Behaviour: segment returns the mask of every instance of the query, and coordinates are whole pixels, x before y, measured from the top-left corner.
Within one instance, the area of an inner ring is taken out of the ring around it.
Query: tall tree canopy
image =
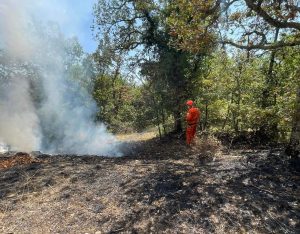
[[[177,11],[173,11],[168,20],[170,26],[176,42],[181,47],[187,49],[198,47],[199,38],[207,38],[207,33],[212,31],[213,29],[218,30],[218,38],[219,42],[232,45],[244,49],[274,49],[283,47],[300,45],[300,24],[299,20],[300,14],[300,7],[296,0],[228,0],[224,1],[218,0],[203,1],[191,0],[175,0],[173,8],[177,9]],[[277,41],[273,40],[276,29],[281,29],[279,37]]]
[[[145,80],[153,90],[154,94],[161,96],[157,99],[153,99],[153,105],[162,107],[167,112],[172,113],[174,120],[174,129],[180,132],[182,128],[181,123],[182,103],[188,98],[192,98],[193,94],[193,88],[192,84],[194,79],[198,78],[196,75],[199,70],[200,64],[212,45],[208,44],[196,54],[193,54],[179,50],[170,46],[170,29],[165,20],[173,9],[169,6],[171,1],[166,0],[162,1],[150,0],[145,1],[139,0],[117,0],[113,1],[103,0],[99,0],[95,7],[95,30],[100,43],[104,40],[106,36],[110,36],[112,43],[111,50],[127,52],[135,49],[135,56],[137,59],[133,62],[138,65]]]
[[[194,98],[203,112],[202,127],[232,131],[238,134],[244,131],[253,131],[260,134],[261,139],[277,140],[286,138],[292,128],[291,144],[295,150],[299,145],[299,93],[295,84],[299,85],[299,69],[294,65],[300,62],[294,52],[299,50],[300,42],[299,23],[300,13],[297,1],[289,0],[225,0],[171,0],[99,0],[94,8],[95,20],[94,29],[99,42],[99,49],[94,55],[100,68],[110,67],[107,78],[112,79],[122,76],[125,62],[121,67],[117,66],[124,61],[131,66],[128,70],[140,71],[138,75],[143,81],[136,97],[142,98],[137,102],[133,102],[134,105],[147,106],[144,117],[141,112],[140,119],[165,127],[171,116],[176,130],[181,130],[181,116],[185,99]],[[295,114],[292,108],[296,108]]]

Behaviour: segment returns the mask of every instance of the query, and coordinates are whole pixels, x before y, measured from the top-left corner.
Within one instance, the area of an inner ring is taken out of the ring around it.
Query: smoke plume
[[[37,115],[31,101],[28,91],[28,82],[24,79],[13,78],[12,82],[9,85],[5,91],[1,90],[3,95],[1,95],[0,106],[1,113],[0,114],[0,131],[2,139],[0,137],[0,140],[4,140],[8,144],[12,146],[14,150],[20,149],[26,151],[32,151],[40,148],[39,121]]]
[[[96,105],[86,90],[82,89],[79,83],[67,76],[66,67],[66,40],[55,23],[49,24],[41,23],[35,16],[35,12],[42,6],[43,1],[35,0],[7,0],[0,2],[0,49],[9,55],[14,64],[24,64],[28,67],[34,67],[35,72],[25,72],[12,70],[12,74],[1,73],[0,88],[0,140],[10,146],[12,149],[26,151],[39,150],[52,153],[64,153],[110,155],[121,155],[118,151],[118,143],[113,135],[109,134],[103,124],[94,124],[93,120],[96,110]],[[5,70],[3,63],[0,69]],[[8,81],[3,81],[4,75]],[[10,65],[12,69],[14,65]]]

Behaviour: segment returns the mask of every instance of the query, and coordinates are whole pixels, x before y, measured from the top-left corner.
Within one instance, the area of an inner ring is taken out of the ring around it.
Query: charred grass
[[[120,158],[107,158],[96,156],[55,155],[31,154],[31,163],[19,163],[0,169],[0,233],[6,233],[298,233],[300,216],[299,201],[299,172],[293,168],[280,148],[226,150],[215,138],[201,138],[189,149],[179,137],[170,137],[162,140],[154,139],[129,143],[124,148],[125,156]],[[0,163],[12,157],[18,158],[14,154],[1,156]]]

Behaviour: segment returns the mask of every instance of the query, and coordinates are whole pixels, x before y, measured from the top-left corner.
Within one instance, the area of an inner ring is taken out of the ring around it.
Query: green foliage
[[[300,25],[299,21],[300,13],[297,1],[293,0],[287,1],[267,0],[263,1],[243,0],[230,0],[226,1],[216,0],[175,0],[170,2],[171,13],[167,19],[173,44],[177,48],[194,52],[202,51],[209,44],[213,44],[218,41],[227,44],[233,45],[239,48],[246,49],[272,49],[290,46],[300,45],[299,35]],[[279,40],[272,41],[274,35],[277,29],[281,29]],[[286,35],[293,35],[287,38]]]
[[[132,123],[135,127],[154,124],[158,126],[160,130],[168,131],[170,125],[176,126],[185,111],[184,104],[187,99],[194,99],[202,111],[202,118],[201,123],[202,129],[208,128],[220,131],[232,131],[237,133],[247,131],[270,133],[270,138],[279,137],[284,141],[291,130],[291,124],[296,93],[296,75],[299,58],[296,54],[295,49],[289,48],[281,49],[280,43],[288,43],[297,39],[298,32],[292,32],[281,28],[296,28],[297,24],[291,25],[277,24],[280,29],[278,44],[274,39],[275,29],[275,23],[267,21],[262,17],[259,22],[255,21],[261,12],[251,9],[251,1],[229,1],[225,3],[217,0],[205,1],[190,0],[162,1],[135,1],[119,0],[113,1],[99,0],[95,8],[96,26],[102,34],[98,34],[102,47],[100,51],[102,64],[114,64],[117,60],[113,51],[128,51],[137,48],[141,48],[143,58],[137,56],[138,60],[135,64],[139,69],[143,84],[139,87],[132,88],[139,94],[134,96],[138,101],[138,107],[134,108],[137,117]],[[278,21],[285,19],[295,21],[295,17],[290,14],[293,10],[276,3],[272,5],[272,1],[264,1],[261,9]],[[246,51],[230,50],[224,47],[216,49],[216,42],[221,41],[228,43],[231,39],[235,40],[236,45],[250,49]],[[253,53],[249,51],[254,48],[267,48],[270,43],[275,46],[276,51],[268,53]],[[114,66],[109,72],[105,73],[107,77],[113,77],[119,66]],[[111,104],[111,109],[115,109],[115,104]],[[136,105],[135,101],[127,105]],[[103,100],[100,106],[105,104]],[[235,7],[240,3],[240,7]],[[127,57],[123,57],[119,62]]]
[[[214,22],[218,17],[219,10],[220,10],[218,5],[214,6],[216,1],[212,0],[201,1],[197,0],[176,0],[170,2],[169,7],[170,14],[167,19],[167,23],[170,28],[170,32],[169,33],[171,37],[170,44],[175,46],[177,48],[195,53],[206,52],[210,49],[215,47],[217,36],[215,30],[212,26]]]
[[[97,116],[97,120],[107,124],[111,131],[116,132],[122,132],[133,131],[138,114],[136,112],[136,101],[139,94],[137,89],[132,85],[120,77],[114,77],[106,75],[98,75],[94,82],[93,96],[99,108]]]
[[[202,112],[201,125],[202,129],[240,133],[245,131],[260,132],[271,132],[276,130],[280,140],[285,141],[290,134],[293,119],[297,88],[299,81],[300,47],[289,47],[266,53],[252,53],[248,51],[232,50],[216,47],[217,38],[216,29],[211,27],[222,16],[219,1],[198,1],[194,0],[158,1],[99,0],[95,8],[95,25],[101,32],[98,36],[99,46],[96,52],[90,55],[85,54],[81,46],[76,38],[65,39],[55,25],[50,25],[46,34],[48,41],[64,52],[62,62],[67,82],[78,84],[69,86],[75,89],[79,97],[90,94],[96,102],[98,110],[96,120],[103,122],[114,132],[142,131],[156,125],[163,134],[175,129],[184,122],[183,117],[186,110],[184,104],[187,99],[194,99]],[[1,86],[7,84],[10,75],[17,71],[23,73],[23,77],[39,80],[39,68],[29,62],[20,64],[1,51],[0,56],[0,68]],[[230,13],[229,21],[235,24],[239,22],[246,24],[248,19],[253,19],[257,14],[246,15],[243,9]],[[43,97],[37,86],[38,82],[32,82],[31,92],[35,103],[40,103]],[[127,76],[131,71],[143,81],[138,85]],[[298,33],[294,33],[280,38],[286,41],[293,41]],[[258,39],[252,33],[248,38],[248,43],[255,43]],[[271,7],[264,9],[270,14],[280,16]],[[134,51],[133,60],[129,60],[129,52],[137,48],[141,53]],[[266,36],[273,38],[273,33],[264,32]],[[274,55],[274,66],[270,67],[272,55]],[[89,103],[91,99],[82,99]],[[281,33],[288,33],[285,29]],[[52,56],[51,53],[44,56]]]
[[[147,87],[145,95],[148,99],[143,101],[146,105],[152,107],[154,118],[149,122],[154,122],[158,127],[161,123],[165,127],[166,120],[173,116],[174,125],[175,130],[180,131],[181,129],[182,104],[189,98],[193,98],[196,94],[198,75],[201,71],[201,64],[211,46],[209,43],[205,44],[207,49],[201,52],[203,53],[191,54],[171,47],[170,32],[170,28],[166,23],[166,18],[171,14],[173,10],[170,6],[171,1],[166,0],[162,1],[148,0],[150,1],[135,1],[119,0],[115,1],[99,0],[95,8],[96,27],[99,31],[98,35],[100,48],[98,55],[103,58],[109,58],[105,54],[114,59],[114,54],[119,53],[125,53],[138,47],[142,50],[143,56],[138,56],[134,63],[140,68],[140,73]],[[111,53],[106,53],[108,47]],[[104,59],[105,62],[110,59]]]
[[[287,48],[278,52],[276,59],[276,65],[274,69],[276,76],[276,82],[270,92],[274,101],[273,105],[266,107],[263,106],[264,100],[264,95],[263,91],[270,86],[266,82],[266,72],[269,66],[268,59],[269,61],[268,53],[259,57],[247,57],[247,53],[242,53],[239,51],[235,54],[228,55],[226,52],[221,50],[214,53],[207,63],[210,69],[202,78],[197,101],[202,111],[202,121],[206,126],[218,131],[233,131],[237,132],[250,131],[258,132],[264,127],[267,133],[271,131],[270,127],[276,125],[280,140],[286,141],[291,131],[292,122],[292,118],[294,111],[293,107],[296,99],[297,81],[299,82],[297,75],[297,65],[300,61],[299,52],[299,48],[296,50]]]

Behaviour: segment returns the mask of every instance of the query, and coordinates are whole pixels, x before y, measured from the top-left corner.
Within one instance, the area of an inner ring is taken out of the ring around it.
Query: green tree
[[[101,43],[105,40],[105,35],[108,35],[112,40],[113,50],[120,51],[128,51],[136,49],[140,49],[143,54],[143,58],[139,58],[136,62],[140,65],[141,73],[153,90],[152,95],[154,95],[155,106],[159,106],[163,109],[160,113],[161,119],[165,119],[164,115],[172,114],[174,122],[174,131],[182,131],[182,122],[181,118],[182,112],[182,105],[188,97],[193,98],[193,88],[192,81],[199,77],[195,75],[200,69],[199,68],[205,54],[210,47],[209,44],[200,54],[200,51],[195,55],[170,47],[170,29],[166,24],[165,18],[169,16],[171,1],[156,1],[152,0],[144,1],[120,0],[116,1],[99,0],[95,8],[96,26],[99,30],[98,37]]]
[[[188,1],[182,0],[174,0],[175,9],[180,9],[179,13],[175,11],[168,19],[171,30],[175,34],[175,39],[180,38],[175,42],[179,48],[183,48],[187,50],[192,50],[185,46],[188,42],[197,40],[198,25],[202,25],[201,18],[196,18],[200,15],[205,14],[202,18],[209,19],[210,23],[208,23],[205,32],[206,33],[211,26],[219,26],[219,41],[223,44],[228,44],[248,51],[256,49],[265,50],[272,50],[287,47],[291,47],[300,45],[299,34],[300,36],[300,22],[299,24],[300,10],[296,1],[292,0],[288,1],[283,1],[269,0],[265,1],[257,0],[236,0],[224,2],[218,0],[212,1],[189,1],[189,7],[185,7]],[[277,85],[278,81],[273,73],[275,61],[275,56],[276,52],[272,51],[270,55],[269,66],[266,76],[267,84],[264,94],[264,101],[263,105],[267,109],[275,103],[270,105],[270,96],[277,98],[274,90],[278,89]],[[299,152],[300,142],[299,140],[300,136],[299,122],[300,105],[296,104],[294,117],[293,129],[291,140],[295,152]],[[186,29],[182,30],[182,22],[186,23]],[[193,50],[197,50],[197,43],[192,45]],[[206,34],[200,32],[201,37],[205,38]],[[298,81],[298,88],[297,95],[299,94],[300,85]],[[276,129],[278,123],[274,123]],[[299,95],[296,100],[300,100]],[[269,90],[273,93],[270,95]]]

